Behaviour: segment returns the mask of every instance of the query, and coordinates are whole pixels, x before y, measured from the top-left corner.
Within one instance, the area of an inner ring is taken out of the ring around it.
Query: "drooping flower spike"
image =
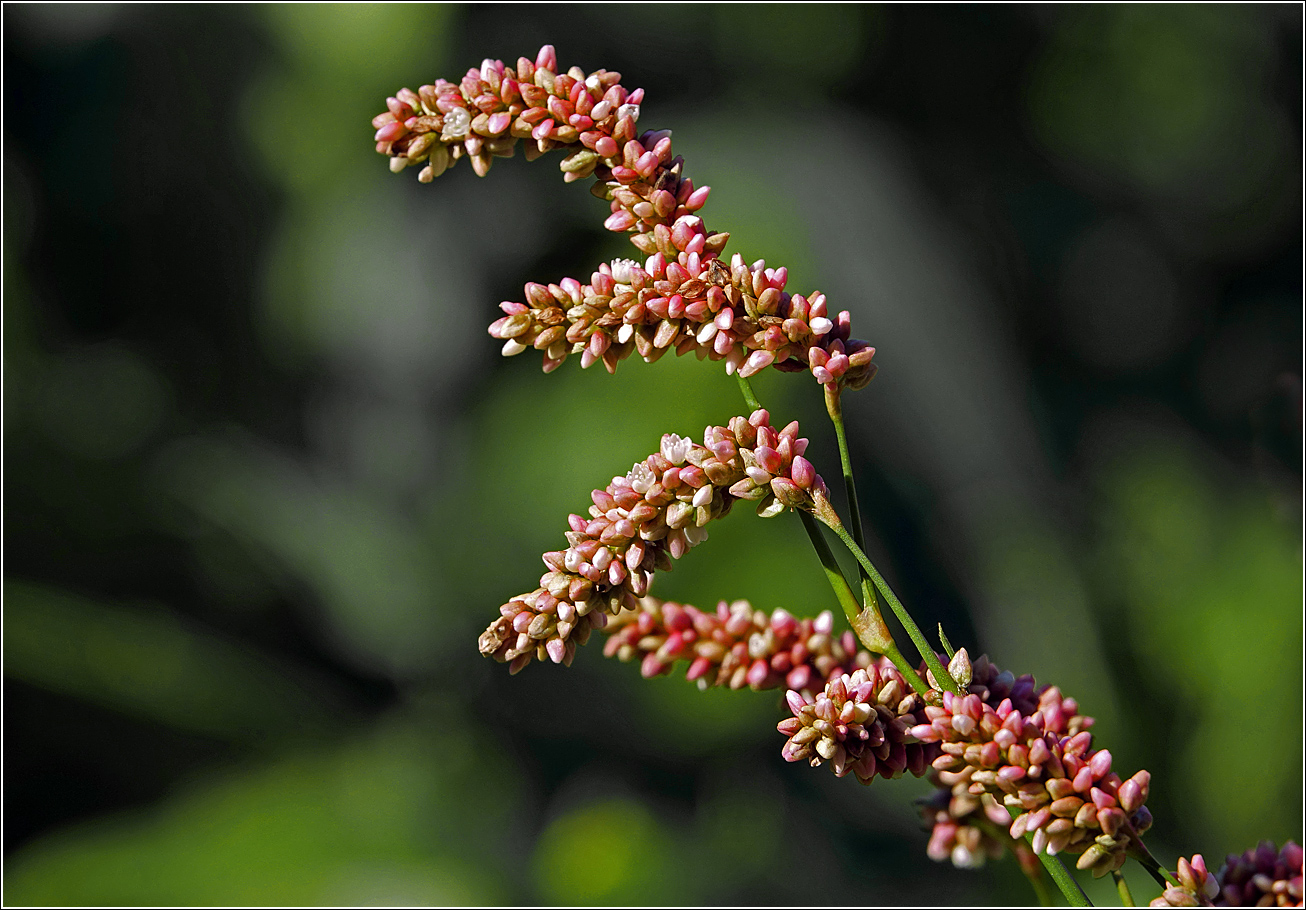
[[[639,599],[646,595],[656,570],[666,570],[690,549],[707,538],[706,524],[728,513],[737,500],[756,501],[758,515],[769,518],[791,508],[812,509],[814,494],[829,495],[824,483],[803,455],[807,445],[795,421],[778,431],[770,425],[768,412],[760,408],[747,418],[736,417],[725,427],[707,427],[703,446],[671,433],[663,437],[660,449],[602,490],[594,490],[588,518],[574,514],[569,517],[568,548],[543,555],[547,569],[535,591],[512,599],[479,640],[481,653],[509,663],[515,673],[535,657],[569,665],[577,644],[585,643],[592,629],[605,626],[610,615],[637,608]]]
[[[747,376],[774,364],[780,370],[809,370],[820,383],[835,388],[862,388],[874,377],[873,348],[850,337],[848,311],[830,317],[823,294],[791,295],[785,290],[787,270],[735,257],[728,268],[720,259],[729,235],[708,231],[698,214],[710,192],[683,175],[683,159],[673,155],[670,131],[635,132],[643,90],[626,91],[618,74],[602,70],[587,74],[576,67],[559,74],[554,48],[545,45],[533,61],[520,57],[515,68],[489,58],[455,84],[440,80],[415,92],[406,88],[387,100],[387,110],[373,119],[378,152],[390,157],[392,171],[425,162],[418,179],[428,182],[462,157],[469,157],[477,174],[486,175],[495,156],[511,156],[521,140],[528,159],[558,148],[568,152],[559,164],[567,181],[596,175],[595,194],[611,204],[605,228],[625,234],[647,260],[600,266],[588,285],[569,278],[552,285],[527,284],[524,303],[504,302],[505,317],[491,325],[490,334],[505,341],[506,356],[534,347],[544,353],[544,371],[555,369],[569,354],[581,354],[583,367],[601,361],[609,371],[633,351],[650,362],[669,350],[726,361],[727,370]]]

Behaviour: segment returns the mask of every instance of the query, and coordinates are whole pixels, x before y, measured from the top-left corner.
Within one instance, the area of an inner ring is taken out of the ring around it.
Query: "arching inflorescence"
[[[420,164],[419,180],[428,182],[465,156],[483,177],[496,157],[511,157],[520,141],[529,160],[554,149],[566,153],[559,164],[568,182],[595,175],[594,194],[611,203],[606,228],[625,234],[646,259],[603,263],[586,284],[570,277],[551,284],[527,283],[523,302],[506,301],[489,334],[502,340],[505,356],[533,348],[542,352],[546,373],[572,355],[580,355],[583,368],[601,362],[609,372],[633,352],[651,363],[669,350],[725,362],[727,370],[747,377],[771,365],[781,370],[809,370],[818,382],[835,389],[864,387],[875,375],[874,348],[851,337],[848,311],[830,314],[824,294],[791,294],[786,290],[787,270],[733,256],[728,264],[722,257],[729,234],[709,231],[698,214],[710,192],[683,175],[684,159],[673,155],[670,131],[636,131],[644,90],[625,90],[617,73],[600,70],[588,74],[576,67],[559,73],[554,48],[546,45],[532,61],[521,57],[514,68],[488,58],[455,84],[445,81],[397,92],[373,121],[377,151],[389,157],[393,171]]]
[[[770,425],[769,412],[759,409],[746,418],[734,417],[727,426],[707,427],[702,446],[675,434],[664,435],[659,450],[602,489],[593,491],[589,517],[576,514],[569,516],[568,549],[543,554],[547,570],[540,580],[540,587],[501,606],[501,616],[480,637],[480,652],[509,663],[514,674],[534,658],[570,664],[578,644],[584,644],[593,628],[604,628],[610,615],[637,608],[656,571],[670,569],[670,563],[707,538],[706,524],[728,513],[737,500],[755,501],[759,516],[772,517],[789,508],[811,509],[814,495],[829,495],[824,483],[803,454],[808,444],[794,421],[778,431]]]

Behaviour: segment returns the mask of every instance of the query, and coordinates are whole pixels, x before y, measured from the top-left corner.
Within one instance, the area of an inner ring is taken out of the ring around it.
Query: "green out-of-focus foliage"
[[[823,291],[878,350],[879,378],[844,400],[871,554],[923,627],[1076,696],[1120,771],[1152,770],[1153,850],[1163,863],[1302,836],[1301,239],[1301,18],[1286,7],[1188,6],[526,5],[5,5],[4,199],[4,901],[27,905],[1026,904],[1033,894],[1011,861],[977,873],[931,862],[916,806],[926,781],[856,782],[780,758],[783,693],[697,689],[682,673],[649,681],[589,643],[570,668],[533,664],[516,677],[476,653],[476,636],[510,597],[531,589],[593,491],[656,449],[664,432],[695,436],[747,409],[720,365],[688,357],[541,374],[538,351],[505,360],[484,329],[527,282],[581,277],[632,248],[601,228],[606,205],[560,179],[556,158],[499,160],[484,181],[461,164],[427,187],[375,154],[370,121],[393,93],[554,44],[563,65],[613,69],[647,91],[640,126],[671,128],[689,177],[715,188],[702,216],[742,257],[788,267],[792,291]],[[709,609],[738,598],[805,617],[837,606],[795,517],[761,520],[742,504],[655,585],[654,594]],[[753,386],[778,425],[800,420],[812,460],[843,504],[835,439],[810,376],[764,372]],[[1128,877],[1140,901],[1156,890],[1133,864]],[[1109,882],[1087,883],[1094,901],[1114,900]]]
[[[1153,4],[1083,7],[1060,20],[1029,89],[1033,123],[1041,139],[1079,165],[1102,173],[1103,178],[1128,180],[1148,192],[1172,197],[1188,208],[1210,211],[1238,223],[1232,234],[1265,229],[1250,213],[1264,217],[1283,210],[1274,190],[1289,162],[1290,140],[1282,111],[1267,98],[1266,88],[1273,76],[1274,37],[1265,20],[1231,6],[1167,7]]]
[[[1301,670],[1302,571],[1299,530],[1284,523],[1261,485],[1230,482],[1177,440],[1149,440],[1105,468],[1099,510],[1103,544],[1096,566],[1119,599],[1118,631],[1130,637],[1146,680],[1168,698],[1153,726],[1170,752],[1181,798],[1173,809],[1185,825],[1219,830],[1222,841],[1215,853],[1240,852],[1236,845],[1266,836],[1280,841],[1295,837],[1300,818],[1300,726],[1287,720],[1301,716],[1301,689],[1284,684]],[[1206,781],[1230,781],[1230,787],[1210,787]],[[1274,705],[1273,712],[1261,713],[1253,705]]]
[[[7,866],[5,902],[25,905],[132,904],[174,905],[491,904],[505,901],[500,841],[514,789],[506,780],[491,799],[467,800],[465,788],[501,768],[452,722],[436,733],[423,724],[392,721],[369,733],[311,753],[293,750],[259,767],[227,773],[181,791],[161,807],[60,832]]]

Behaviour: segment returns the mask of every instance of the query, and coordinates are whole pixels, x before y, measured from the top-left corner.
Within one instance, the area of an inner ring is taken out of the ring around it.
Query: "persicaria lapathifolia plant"
[[[1074,906],[1088,901],[1058,856],[1074,855],[1076,868],[1114,877],[1123,900],[1133,903],[1118,869],[1132,857],[1166,890],[1152,905],[1302,905],[1302,849],[1291,842],[1280,851],[1267,841],[1210,876],[1201,855],[1181,860],[1174,876],[1163,871],[1141,841],[1153,820],[1145,804],[1151,776],[1143,769],[1123,778],[1109,750],[1094,748],[1091,719],[1057,688],[997,669],[984,655],[974,661],[943,638],[940,656],[867,557],[840,403],[844,390],[864,388],[875,375],[874,348],[852,337],[848,311],[831,315],[825,294],[789,294],[786,270],[725,253],[729,234],[708,229],[701,216],[710,188],[694,186],[666,130],[637,130],[644,91],[625,89],[615,71],[560,70],[552,46],[511,66],[489,58],[457,81],[400,89],[374,121],[376,147],[396,173],[413,164],[425,184],[465,157],[480,177],[521,145],[529,161],[556,150],[567,183],[594,176],[593,194],[610,203],[605,228],[626,235],[641,257],[600,264],[588,279],[526,284],[522,302],[507,301],[489,331],[509,356],[534,348],[542,353],[545,373],[578,354],[583,369],[600,362],[610,372],[632,352],[651,364],[669,350],[721,362],[738,380],[749,413],[705,429],[701,445],[677,434],[664,435],[657,451],[592,495],[588,513],[569,515],[565,549],[546,553],[538,588],[510,600],[479,640],[480,651],[518,672],[534,659],[568,665],[595,629],[606,634],[605,655],[639,663],[645,678],[684,669],[700,687],[783,688],[790,716],[778,723],[785,760],[820,765],[869,785],[876,777],[926,776],[938,789],[922,806],[930,857],[971,868],[1011,851],[1046,901],[1045,871]],[[837,634],[831,613],[803,620],[777,608],[768,614],[741,600],[708,611],[651,597],[653,579],[707,537],[707,526],[744,499],[764,518],[793,510],[801,520],[851,629]],[[777,429],[752,392],[747,378],[767,368],[810,372],[821,386],[838,441],[849,514],[846,526],[808,459],[796,421]],[[832,529],[860,565],[857,591],[844,576],[817,524]],[[916,665],[900,652],[880,611],[888,604],[922,658]]]

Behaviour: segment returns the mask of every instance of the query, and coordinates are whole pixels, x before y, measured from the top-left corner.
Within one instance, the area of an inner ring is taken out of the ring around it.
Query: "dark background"
[[[525,281],[581,276],[631,248],[601,229],[605,206],[558,178],[555,158],[500,161],[483,182],[462,164],[429,186],[386,172],[367,123],[393,92],[555,43],[561,65],[614,69],[648,92],[640,126],[672,128],[689,175],[716,188],[703,216],[746,257],[789,266],[791,291],[823,290],[879,352],[877,381],[845,402],[874,558],[923,626],[1078,697],[1122,773],[1153,771],[1151,848],[1164,863],[1301,837],[1302,17],[1300,6],[140,6],[4,6],[4,899],[23,904],[676,903],[1026,903],[1032,895],[1009,859],[975,874],[932,863],[911,801],[929,788],[915,780],[859,784],[780,760],[777,693],[700,692],[679,677],[646,681],[590,644],[570,669],[533,665],[516,678],[476,654],[474,639],[507,598],[535,587],[541,551],[561,546],[565,515],[672,432],[695,435],[745,408],[718,364],[675,359],[583,374],[574,361],[545,378],[534,353],[503,361],[484,328]],[[708,607],[724,597],[808,615],[834,606],[796,520],[736,515],[653,592]],[[801,375],[762,375],[755,387],[779,423],[801,419],[818,469],[835,481],[839,465],[816,385]],[[1157,890],[1130,868],[1140,901]]]

